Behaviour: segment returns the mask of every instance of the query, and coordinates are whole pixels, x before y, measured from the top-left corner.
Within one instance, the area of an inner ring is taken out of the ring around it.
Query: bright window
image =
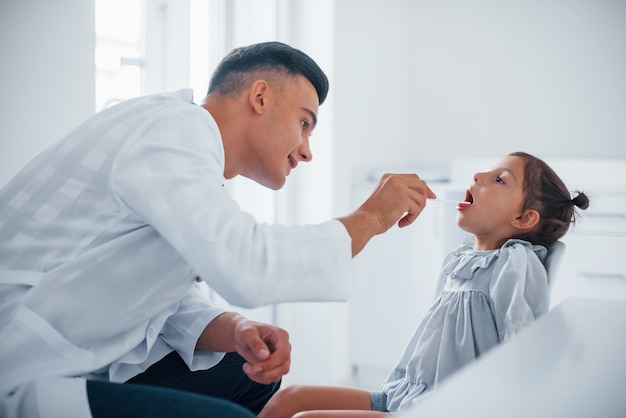
[[[320,22],[327,22],[331,2],[322,3],[318,0],[291,2],[280,0],[95,0],[96,20],[96,111],[127,99],[148,94],[173,91],[184,88],[193,88],[195,102],[200,104],[206,93],[211,73],[225,55],[234,47],[270,40],[280,40],[288,42],[311,53],[323,61],[333,53],[329,48],[331,31],[315,31]],[[332,113],[325,109],[324,122],[315,130],[315,153],[320,152],[314,164],[304,165],[291,175],[287,186],[278,193],[263,187],[250,180],[240,177],[227,181],[226,186],[242,209],[252,214],[259,222],[291,224],[300,224],[329,218],[331,183],[330,117]],[[275,322],[276,311],[272,306],[253,310],[236,309],[248,316],[264,322]],[[323,107],[329,110],[330,102]],[[322,62],[322,67],[332,68]]]
[[[96,46],[95,58],[96,70],[96,111],[126,99],[138,96],[144,93],[143,85],[145,64],[144,13],[144,0],[95,0]]]

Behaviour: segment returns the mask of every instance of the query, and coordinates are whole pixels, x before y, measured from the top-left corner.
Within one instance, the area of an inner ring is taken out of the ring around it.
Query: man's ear
[[[269,84],[264,80],[256,80],[251,84],[249,91],[248,99],[251,106],[255,113],[262,114],[265,110],[266,106],[266,102],[269,90]]]
[[[521,230],[528,230],[533,228],[539,223],[540,219],[540,215],[538,211],[533,209],[526,209],[521,215],[515,218],[512,222],[513,226]]]

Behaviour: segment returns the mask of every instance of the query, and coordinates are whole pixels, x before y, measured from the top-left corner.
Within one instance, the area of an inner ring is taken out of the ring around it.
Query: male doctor
[[[308,139],[317,122],[318,106],[327,98],[328,80],[316,63],[304,53],[282,43],[269,42],[236,49],[221,62],[212,77],[207,96],[201,105],[194,105],[189,90],[132,99],[98,113],[34,159],[0,191],[0,417],[121,417],[126,416],[251,417],[263,407],[289,368],[290,348],[287,332],[274,326],[257,323],[215,306],[208,298],[208,285],[233,304],[251,307],[286,301],[346,300],[348,294],[351,260],[371,238],[395,225],[411,225],[433,193],[416,174],[384,175],[371,195],[353,214],[317,225],[293,227],[258,224],[250,215],[241,211],[223,187],[224,180],[243,175],[271,189],[281,189],[290,171],[313,158]]]

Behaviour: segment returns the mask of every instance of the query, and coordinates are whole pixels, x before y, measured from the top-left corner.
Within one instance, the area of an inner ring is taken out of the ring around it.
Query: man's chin
[[[284,177],[280,179],[252,179],[261,185],[272,190],[278,190],[282,188],[285,184],[286,182],[286,178]]]

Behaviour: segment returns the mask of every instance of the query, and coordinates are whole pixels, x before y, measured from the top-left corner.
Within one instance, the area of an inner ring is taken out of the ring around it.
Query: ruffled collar
[[[527,241],[516,239],[510,239],[503,244],[501,248],[483,251],[474,251],[475,238],[471,236],[466,238],[462,246],[454,252],[443,269],[449,277],[454,278],[469,280],[477,270],[489,267],[495,259],[497,259],[501,252],[517,244],[523,245],[536,253],[542,262],[544,261],[547,251],[545,247],[531,244]]]

